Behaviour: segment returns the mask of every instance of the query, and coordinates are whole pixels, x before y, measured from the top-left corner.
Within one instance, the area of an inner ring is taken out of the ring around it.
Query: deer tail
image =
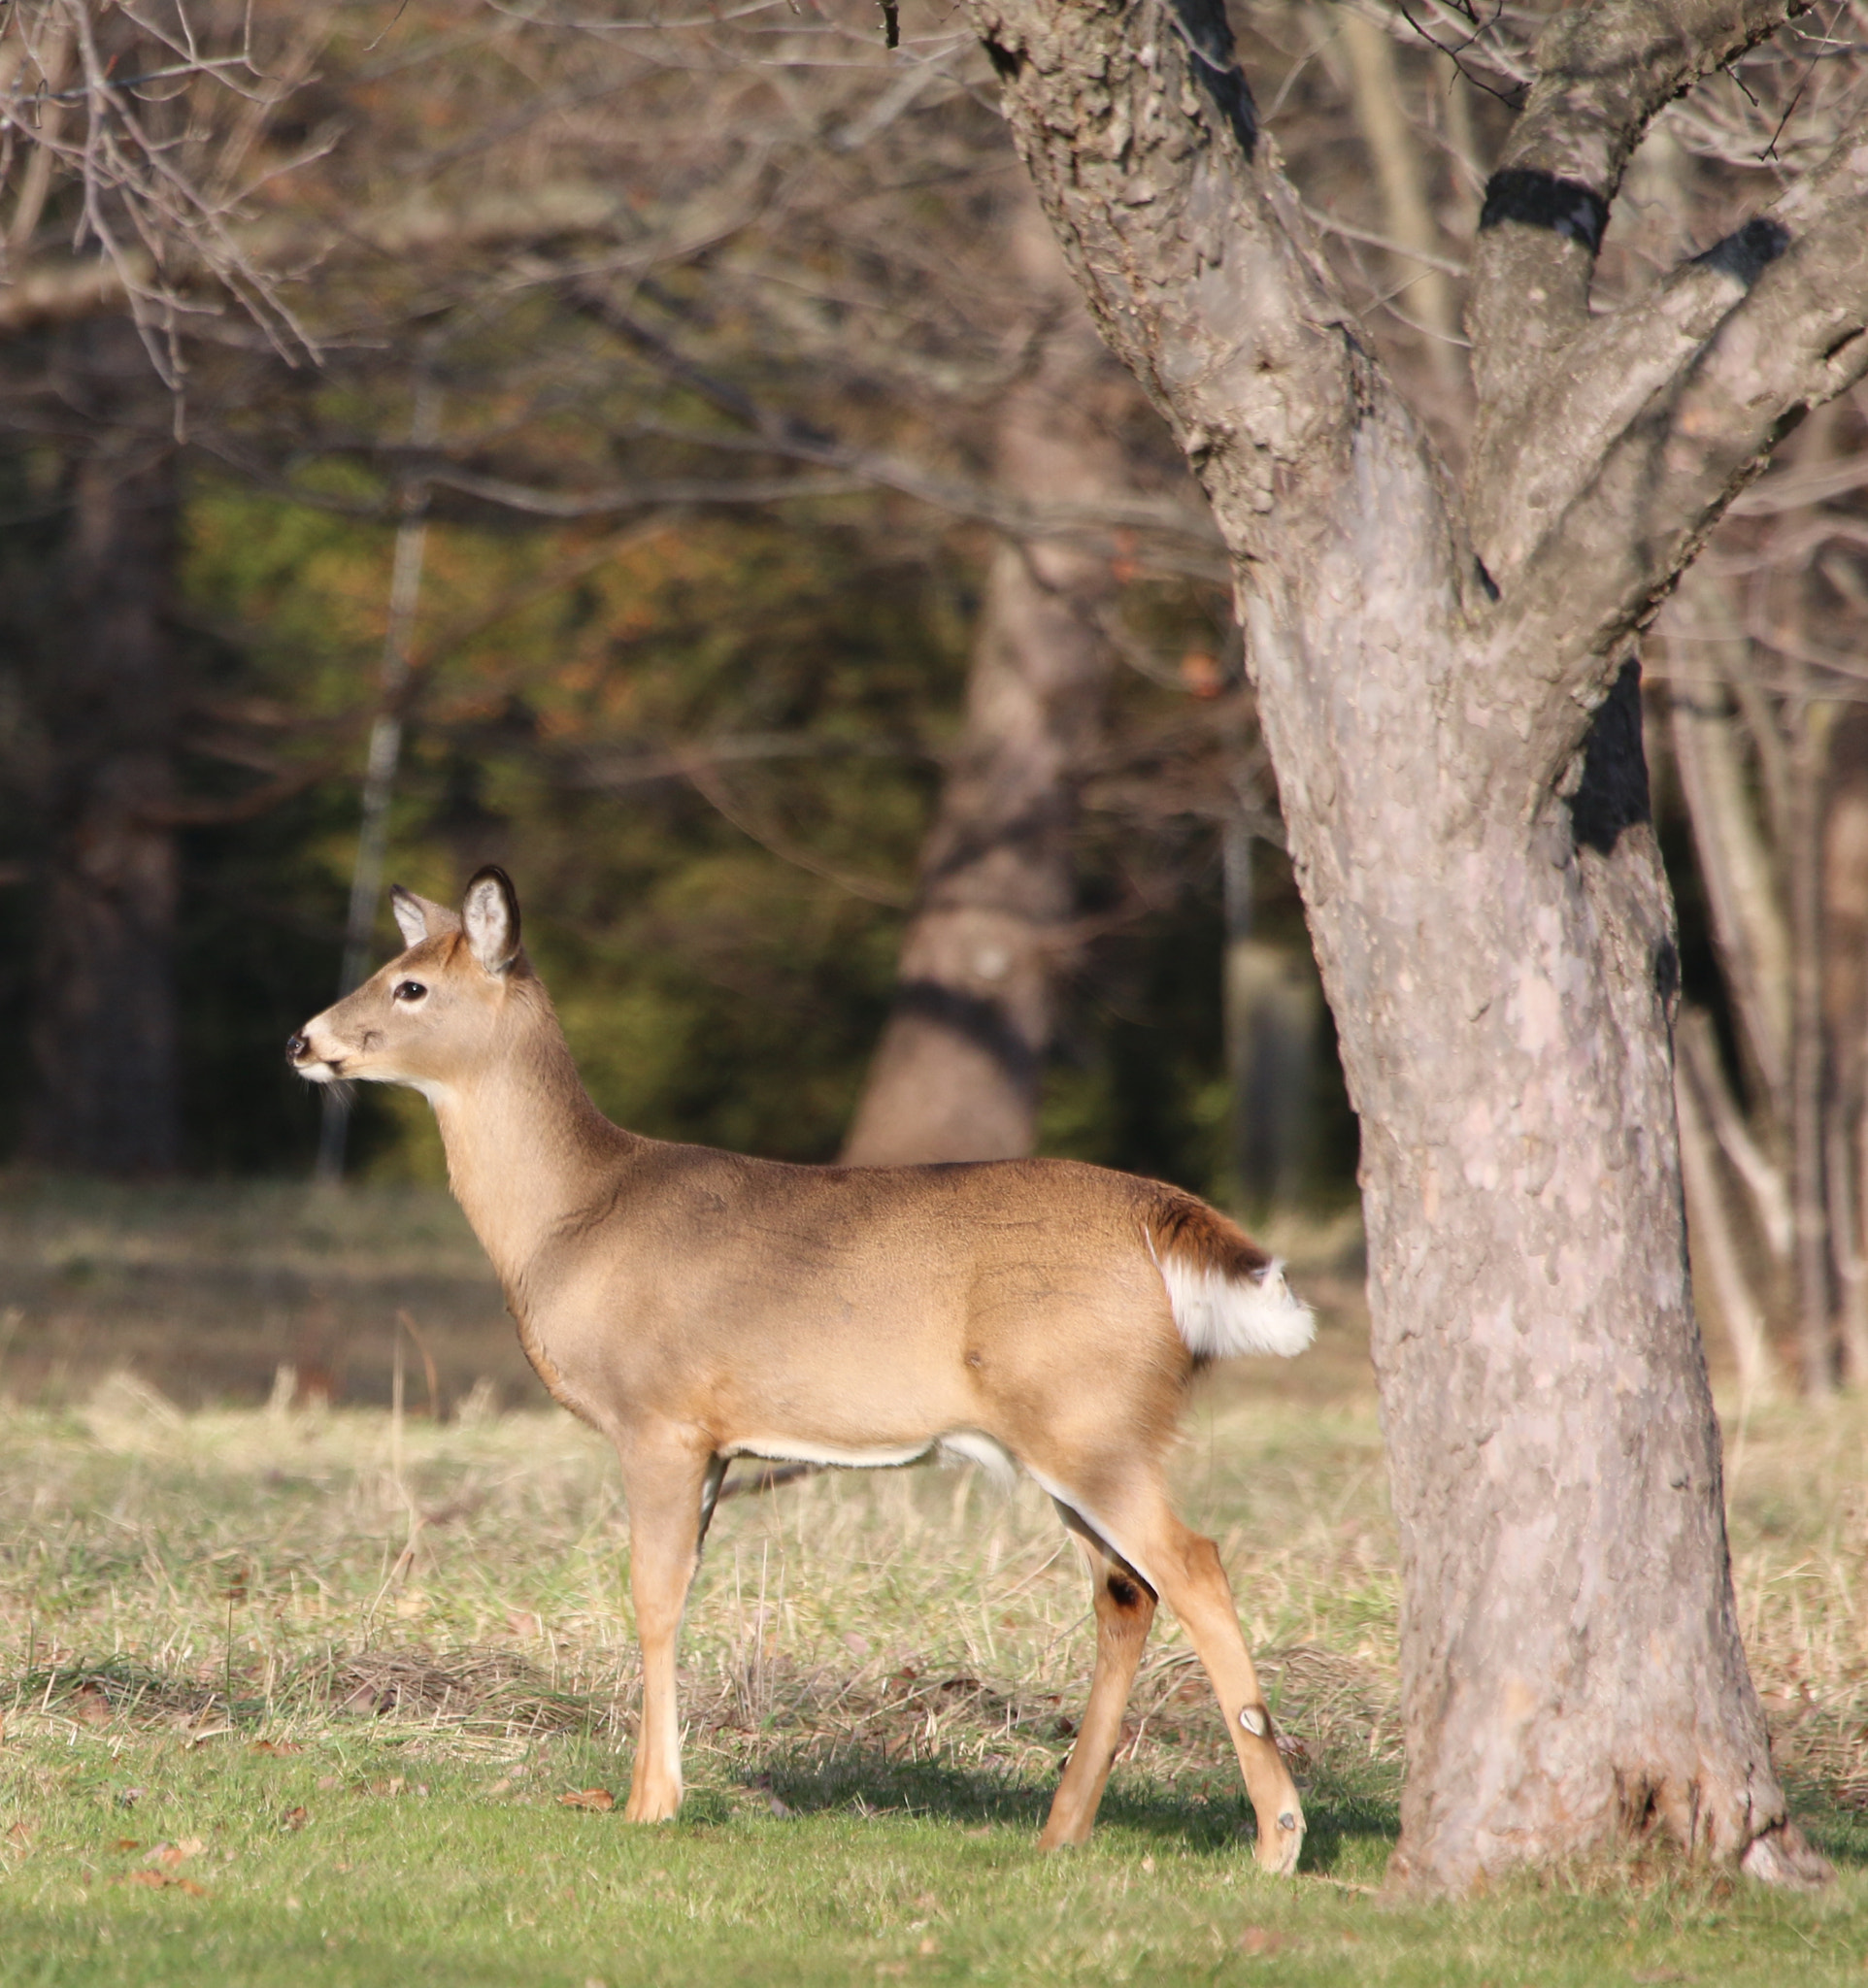
[[[1144,1233],[1151,1254],[1164,1281],[1178,1331],[1197,1364],[1249,1353],[1293,1356],[1311,1345],[1316,1328],[1312,1309],[1289,1292],[1281,1262],[1264,1252],[1231,1221],[1192,1195],[1166,1189],[1144,1222]]]

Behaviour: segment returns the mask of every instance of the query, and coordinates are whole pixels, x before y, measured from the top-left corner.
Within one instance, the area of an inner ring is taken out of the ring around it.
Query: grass
[[[1346,1309],[1312,1364],[1243,1366],[1200,1395],[1180,1460],[1184,1509],[1219,1538],[1282,1722],[1295,1741],[1312,1827],[1303,1877],[1281,1884],[1255,1872],[1231,1754],[1191,1653],[1165,1614],[1135,1692],[1125,1749],[1089,1850],[1040,1859],[1033,1840],[1085,1689],[1092,1640],[1083,1580],[1046,1504],[1028,1487],[1001,1496],[969,1470],[822,1476],[721,1505],[684,1641],[688,1805],[679,1824],[638,1832],[602,1805],[626,1786],[637,1681],[617,1471],[597,1440],[555,1410],[499,1410],[481,1388],[440,1422],[365,1406],[178,1407],[132,1375],[83,1376],[0,1410],[0,1982],[584,1983],[993,1981],[1528,1983],[1860,1979],[1868,1943],[1868,1599],[1859,1592],[1868,1499],[1863,1411],[1771,1409],[1728,1429],[1727,1466],[1740,1601],[1752,1660],[1801,1813],[1842,1870],[1827,1895],[1789,1899],[1645,1857],[1450,1907],[1395,1904],[1381,1891],[1401,1777],[1394,1689],[1395,1552],[1375,1419]],[[95,1256],[196,1247],[187,1208],[127,1240],[99,1222]],[[224,1238],[247,1214],[201,1211]]]

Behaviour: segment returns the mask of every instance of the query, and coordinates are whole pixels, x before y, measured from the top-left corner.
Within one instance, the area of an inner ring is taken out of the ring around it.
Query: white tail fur
[[[1257,1273],[1241,1276],[1188,1262],[1172,1253],[1156,1259],[1166,1285],[1176,1325],[1190,1353],[1203,1360],[1256,1354],[1296,1355],[1313,1343],[1316,1320],[1311,1308],[1289,1292],[1281,1262],[1274,1260]]]

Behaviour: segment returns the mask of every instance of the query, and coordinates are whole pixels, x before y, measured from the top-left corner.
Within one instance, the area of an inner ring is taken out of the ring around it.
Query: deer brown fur
[[[1119,1740],[1123,1709],[1158,1596],[1182,1618],[1216,1689],[1257,1818],[1259,1862],[1279,1872],[1295,1868],[1304,1825],[1214,1543],[1183,1526],[1167,1501],[1163,1467],[1191,1373],[1203,1360],[1241,1350],[1298,1351],[1311,1330],[1275,1264],[1225,1218],[1180,1189],[1090,1166],[1050,1159],[868,1169],[802,1167],[637,1137],[605,1119],[583,1087],[546,990],[519,946],[519,908],[508,878],[490,868],[472,879],[459,913],[398,889],[392,902],[408,949],[291,1039],[289,1060],[312,1081],[358,1078],[413,1084],[435,1108],[454,1191],[498,1273],[528,1356],[556,1400],[606,1434],[621,1457],[644,1677],[641,1730],[626,1815],[639,1822],[673,1816],[682,1798],[674,1659],[681,1615],[726,1462],[737,1455],[841,1465],[900,1465],[939,1447],[1024,1468],[1051,1496],[1090,1563],[1098,1637],[1089,1704],[1041,1839],[1047,1847],[1086,1840]]]

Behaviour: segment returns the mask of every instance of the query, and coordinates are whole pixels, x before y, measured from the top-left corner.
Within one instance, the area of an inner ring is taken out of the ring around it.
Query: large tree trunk
[[[1739,1640],[1724,1533],[1718,1438],[1688,1294],[1669,1037],[1679,977],[1670,901],[1649,819],[1633,644],[1719,509],[1767,453],[1786,409],[1848,383],[1834,355],[1868,303],[1859,230],[1868,159],[1841,168],[1772,286],[1750,250],[1687,265],[1666,285],[1665,306],[1593,316],[1588,276],[1626,149],[1660,104],[1758,31],[1766,11],[1607,0],[1559,14],[1539,53],[1545,67],[1491,190],[1475,256],[1473,323],[1480,419],[1463,509],[1417,423],[1365,349],[1258,125],[1218,0],[972,0],[1019,146],[1105,333],[1171,420],[1226,536],[1296,868],[1361,1125],[1375,1357],[1403,1555],[1402,1673],[1409,1765],[1395,1874],[1424,1889],[1462,1889],[1511,1866],[1560,1859],[1659,1824],[1694,1852],[1785,1879],[1821,1872],[1789,1825]]]
[[[880,1164],[1023,1156],[1034,1146],[1044,1056],[1052,1037],[1056,978],[1069,962],[1075,885],[1076,781],[1099,725],[1111,658],[1096,614],[1114,592],[1109,552],[1093,543],[1056,539],[1002,543],[992,562],[976,636],[964,728],[922,857],[920,890],[900,958],[898,992],[845,1145],[846,1163]],[[996,442],[998,483],[1011,495],[1030,502],[1090,504],[1126,486],[1113,420],[1129,392],[1088,321],[1036,202],[1022,196],[1012,227],[1013,261],[1038,307],[1041,323],[1032,368],[1006,393]]]
[[[180,1118],[173,951],[178,879],[174,826],[175,660],[169,612],[176,549],[175,450],[167,436],[121,417],[158,388],[129,324],[107,321],[73,334],[73,378],[94,422],[70,466],[68,535],[56,584],[61,606],[56,648],[35,659],[41,724],[50,748],[50,821],[31,1035],[35,1091],[28,1112],[24,1151],[45,1164],[113,1174],[165,1174],[180,1163]]]

